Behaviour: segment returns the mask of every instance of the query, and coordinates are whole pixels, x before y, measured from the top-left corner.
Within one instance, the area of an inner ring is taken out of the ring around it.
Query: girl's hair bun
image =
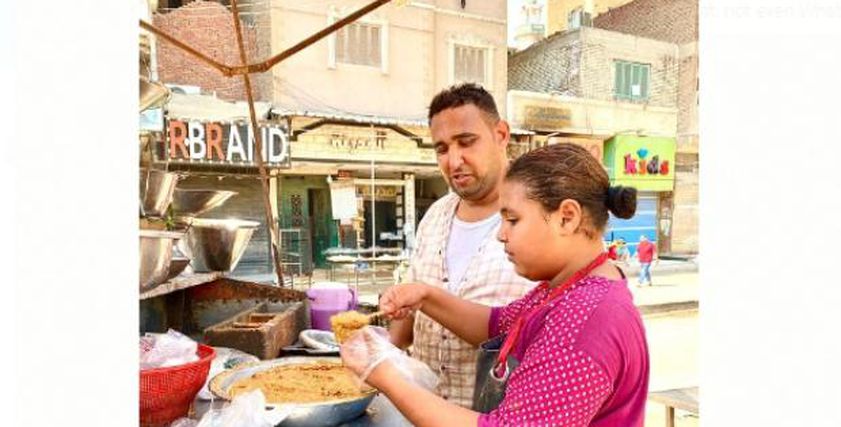
[[[635,188],[622,186],[610,186],[607,193],[606,200],[606,205],[610,212],[615,216],[622,219],[630,219],[635,213],[637,205],[637,191]]]

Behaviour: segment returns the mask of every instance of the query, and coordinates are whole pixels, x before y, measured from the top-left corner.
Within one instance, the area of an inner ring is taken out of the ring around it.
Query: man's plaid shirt
[[[418,311],[414,322],[412,356],[426,363],[441,378],[436,393],[451,402],[466,407],[471,407],[476,374],[477,349]],[[481,244],[477,253],[473,256],[455,293],[461,298],[489,306],[504,306],[524,295],[537,284],[519,276],[504,252],[504,246],[496,239],[498,224]],[[417,246],[411,260],[407,276],[408,282],[420,282],[447,289],[445,253],[452,222],[460,198],[451,192],[434,203],[421,220],[417,233]]]

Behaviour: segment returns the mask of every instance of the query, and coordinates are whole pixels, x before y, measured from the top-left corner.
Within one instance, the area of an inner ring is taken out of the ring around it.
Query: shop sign
[[[375,194],[377,199],[393,199],[397,197],[397,187],[388,185],[389,186],[375,186]],[[358,185],[357,189],[359,196],[366,198],[370,198],[371,194],[371,187],[364,185]]]
[[[379,131],[375,137],[365,136],[348,136],[341,134],[332,134],[330,138],[330,143],[333,148],[343,149],[351,152],[362,149],[365,150],[384,150],[386,138],[385,133]]]
[[[533,129],[541,129],[545,130],[558,129],[569,127],[571,122],[571,112],[568,108],[545,107],[529,105],[524,108],[524,125]]]
[[[633,186],[640,190],[647,191],[672,191],[674,179],[675,145],[674,138],[643,137],[629,136],[617,136],[610,141],[608,150],[613,158],[613,177],[617,184]]]
[[[330,183],[332,214],[333,220],[345,220],[352,219],[358,216],[357,198],[353,182],[349,180],[335,180]]]
[[[167,120],[167,140],[164,146],[164,152],[158,158],[176,162],[221,164],[226,165],[256,165],[255,152],[256,141],[251,124],[172,120]],[[290,146],[286,131],[278,126],[260,126],[261,137],[263,145],[262,157],[267,166],[279,168],[287,168],[291,167],[290,154]]]
[[[660,155],[656,154],[648,157],[649,151],[644,147],[637,150],[633,153],[624,154],[624,166],[623,173],[626,175],[660,175],[665,176],[669,175],[670,169],[669,160],[660,160]]]

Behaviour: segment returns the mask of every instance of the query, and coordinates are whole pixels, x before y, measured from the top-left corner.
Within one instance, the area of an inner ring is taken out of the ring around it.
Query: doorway
[[[319,268],[327,268],[327,263],[324,251],[330,247],[330,223],[332,220],[331,208],[328,189],[308,189],[309,237],[311,244],[312,256],[313,264]]]

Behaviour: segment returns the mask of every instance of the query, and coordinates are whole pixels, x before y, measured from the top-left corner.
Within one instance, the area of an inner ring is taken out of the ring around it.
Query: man
[[[657,255],[656,246],[648,240],[648,239],[645,235],[641,235],[640,237],[636,255],[640,264],[640,270],[638,282],[638,286],[642,286],[647,282],[648,286],[652,286],[650,268],[652,262],[658,260]]]
[[[428,116],[439,167],[452,192],[435,202],[426,213],[418,226],[415,249],[406,278],[408,282],[420,282],[444,288],[458,296],[481,304],[501,306],[521,297],[536,284],[517,275],[496,236],[502,219],[499,213],[499,189],[508,166],[507,145],[510,138],[509,126],[499,115],[493,97],[481,87],[473,84],[464,84],[446,89],[435,96],[430,105]],[[441,397],[464,407],[471,407],[475,380],[476,349],[421,313],[402,322],[393,322],[390,331],[392,342],[402,349],[412,345],[412,355],[425,363],[439,376],[440,382],[436,391]]]

